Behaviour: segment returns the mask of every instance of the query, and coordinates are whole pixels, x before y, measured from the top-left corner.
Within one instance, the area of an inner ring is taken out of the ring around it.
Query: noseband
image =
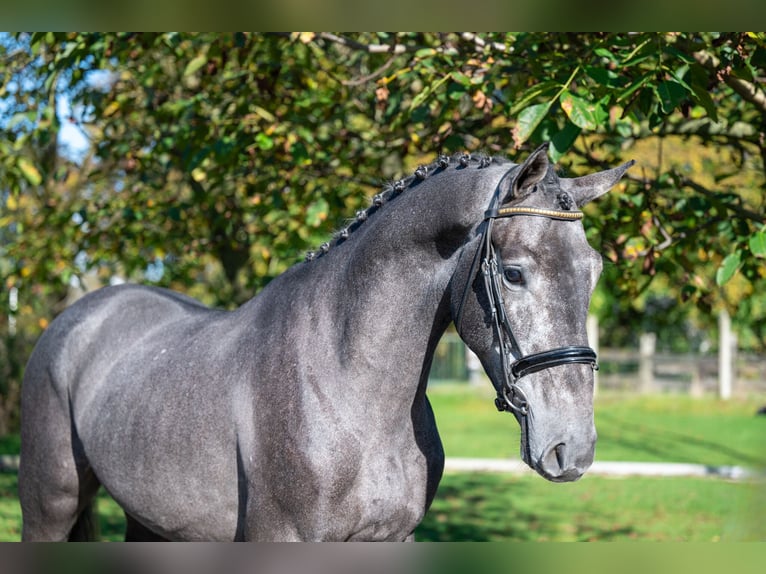
[[[495,405],[499,411],[508,411],[525,417],[528,413],[528,399],[517,383],[524,376],[557,366],[577,363],[590,365],[594,370],[598,369],[596,352],[588,346],[567,346],[527,355],[523,354],[513,333],[505,310],[501,287],[501,262],[492,240],[492,226],[497,217],[534,216],[563,221],[575,221],[584,218],[581,211],[552,210],[527,207],[513,207],[495,208],[498,198],[497,192],[484,216],[479,243],[457,313],[456,328],[461,333],[463,309],[471,286],[475,281],[480,261],[485,291],[490,304],[494,330],[500,345],[503,380],[499,385],[495,384],[497,395]]]

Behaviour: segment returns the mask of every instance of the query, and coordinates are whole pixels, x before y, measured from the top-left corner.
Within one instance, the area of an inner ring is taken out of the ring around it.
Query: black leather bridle
[[[492,228],[495,220],[502,217],[533,216],[565,221],[575,221],[583,218],[583,212],[574,210],[553,210],[528,207],[496,207],[499,197],[497,192],[485,214],[480,230],[479,246],[474,257],[455,321],[457,332],[461,332],[463,310],[470,290],[476,279],[480,262],[485,291],[489,302],[494,330],[500,345],[503,379],[499,384],[493,383],[498,393],[494,403],[499,411],[508,411],[524,417],[528,414],[528,399],[517,383],[524,376],[557,366],[577,363],[590,365],[594,370],[598,369],[596,352],[588,346],[567,346],[527,355],[523,354],[511,328],[505,309],[501,288],[502,263],[492,241]]]

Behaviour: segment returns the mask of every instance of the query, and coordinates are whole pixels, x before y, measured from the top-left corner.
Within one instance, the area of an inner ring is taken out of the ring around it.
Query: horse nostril
[[[558,465],[559,469],[563,471],[566,467],[565,462],[565,443],[559,443],[553,449],[555,453],[556,461]]]
[[[591,464],[593,451],[578,457],[576,445],[561,442],[549,447],[538,461],[534,468],[543,476],[547,479],[556,482],[561,482],[574,481],[581,477]]]
[[[541,465],[544,472],[552,477],[558,477],[566,470],[566,447],[564,443],[558,443],[547,450],[541,459]]]
[[[557,482],[576,480],[582,473],[572,463],[569,459],[568,448],[566,444],[562,442],[551,446],[540,460],[540,469],[546,478]]]

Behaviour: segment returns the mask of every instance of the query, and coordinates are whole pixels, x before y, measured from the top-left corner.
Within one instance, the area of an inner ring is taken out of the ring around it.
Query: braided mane
[[[451,156],[441,155],[433,163],[419,166],[412,175],[388,184],[377,194],[372,199],[371,204],[367,209],[359,210],[347,226],[335,233],[330,241],[324,243],[315,251],[309,251],[306,255],[306,261],[311,261],[324,255],[332,248],[346,241],[365,221],[388,203],[426,179],[445,171],[450,165],[454,165],[457,169],[463,169],[474,165],[480,169],[495,164],[511,163],[507,159],[483,155],[473,155],[466,153],[456,153]]]

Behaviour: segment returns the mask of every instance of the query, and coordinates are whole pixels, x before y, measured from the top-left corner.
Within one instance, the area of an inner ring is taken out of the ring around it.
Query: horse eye
[[[511,285],[520,285],[524,283],[524,280],[522,272],[520,268],[514,266],[504,267],[504,278],[507,283]]]

